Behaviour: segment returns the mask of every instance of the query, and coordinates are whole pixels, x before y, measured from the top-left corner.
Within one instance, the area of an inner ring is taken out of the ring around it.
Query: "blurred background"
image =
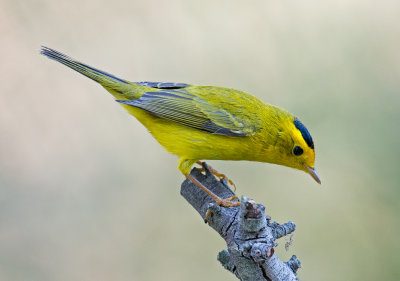
[[[267,0],[239,1],[103,1],[0,0],[0,280],[62,281],[77,280],[143,280],[236,280],[234,276],[222,268],[216,259],[217,252],[225,248],[224,242],[178,194],[183,177],[177,170],[176,157],[165,152],[140,123],[124,111],[99,85],[38,54],[40,45],[52,47],[96,67],[131,81],[167,81],[231,87],[252,93],[264,101],[285,108],[299,117],[312,133],[316,146],[316,166],[322,180],[321,187],[304,173],[283,167],[260,163],[215,161],[210,163],[234,180],[238,188],[237,192],[265,204],[273,220],[283,223],[292,220],[298,225],[289,251],[284,250],[285,238],[281,241],[276,253],[285,261],[295,253],[304,265],[297,274],[301,280],[397,280],[400,273],[399,251],[400,177],[399,168],[400,106],[400,1],[359,0],[309,1]]]

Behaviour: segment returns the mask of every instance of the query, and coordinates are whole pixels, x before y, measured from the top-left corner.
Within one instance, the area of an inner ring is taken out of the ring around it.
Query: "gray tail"
[[[126,81],[115,76],[102,71],[80,62],[72,58],[53,49],[41,45],[40,54],[41,54],[51,59],[59,62],[78,72],[95,81],[105,86],[116,83],[130,84]]]

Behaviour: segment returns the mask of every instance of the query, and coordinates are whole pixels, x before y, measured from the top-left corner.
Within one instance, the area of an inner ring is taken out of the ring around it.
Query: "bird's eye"
[[[293,150],[293,154],[297,156],[301,155],[302,153],[303,155],[303,149],[301,147],[297,146],[295,146]]]

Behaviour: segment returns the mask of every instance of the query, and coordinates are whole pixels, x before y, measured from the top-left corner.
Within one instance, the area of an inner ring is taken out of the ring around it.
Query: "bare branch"
[[[218,232],[227,244],[227,250],[221,251],[218,255],[218,259],[224,268],[235,274],[237,278],[243,281],[297,281],[296,272],[301,265],[299,260],[294,256],[287,262],[281,261],[274,252],[276,245],[275,240],[292,233],[295,229],[295,223],[289,222],[281,225],[275,222],[270,222],[271,218],[265,214],[265,207],[246,197],[242,197],[240,206],[227,208],[216,205],[213,200],[200,189],[187,179],[182,183],[181,190],[181,194],[213,229]],[[190,172],[193,176],[217,195],[222,198],[227,198],[235,195],[228,186],[225,180],[219,181],[213,176],[205,163],[204,165],[205,175],[195,168]]]

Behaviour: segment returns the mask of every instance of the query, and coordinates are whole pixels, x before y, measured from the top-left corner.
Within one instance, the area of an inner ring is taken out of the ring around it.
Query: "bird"
[[[254,96],[239,90],[229,88],[213,86],[202,86],[183,83],[161,82],[131,82],[95,68],[48,47],[42,46],[39,53],[66,66],[95,81],[113,95],[117,102],[146,127],[155,139],[169,152],[179,157],[178,169],[183,175],[210,196],[219,205],[225,207],[232,207],[240,204],[235,196],[228,198],[220,198],[190,174],[193,164],[202,164],[201,160],[242,160],[262,162],[286,166],[303,171],[312,176],[315,181],[322,184],[314,166],[315,160],[315,151],[313,139],[305,126],[297,117],[282,108],[265,103]],[[212,173],[218,177],[227,179],[231,183],[227,176],[211,168]]]

